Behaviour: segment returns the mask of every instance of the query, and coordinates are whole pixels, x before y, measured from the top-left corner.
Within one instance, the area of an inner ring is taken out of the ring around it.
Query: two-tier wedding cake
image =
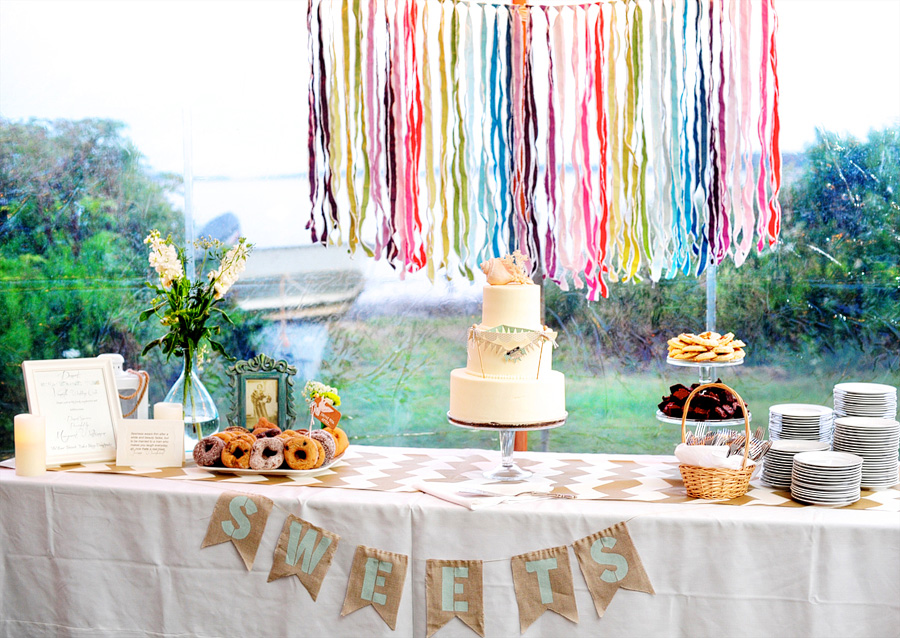
[[[514,255],[492,259],[481,265],[488,279],[483,291],[482,322],[471,327],[468,332],[466,367],[451,371],[449,421],[461,425],[488,427],[529,427],[558,425],[566,419],[564,374],[552,369],[552,354],[557,334],[542,324],[540,314],[540,288],[526,276],[523,263],[526,258],[517,251]]]

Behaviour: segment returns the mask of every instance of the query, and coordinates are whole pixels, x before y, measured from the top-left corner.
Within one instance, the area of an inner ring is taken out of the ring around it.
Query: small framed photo
[[[101,358],[81,358],[56,360],[26,361],[22,364],[29,410],[33,414],[45,416],[46,422],[46,460],[48,465],[114,461],[116,457],[116,442],[117,430],[122,419],[121,407],[111,361]]]
[[[241,426],[252,430],[260,419],[265,419],[283,429],[289,429],[297,417],[293,402],[293,379],[297,372],[295,367],[282,360],[276,360],[264,354],[259,354],[249,361],[240,360],[227,369],[232,395],[232,407],[228,415],[229,425]]]

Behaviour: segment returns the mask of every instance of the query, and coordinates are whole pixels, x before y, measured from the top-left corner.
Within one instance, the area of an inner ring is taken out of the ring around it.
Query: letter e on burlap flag
[[[521,633],[525,632],[529,626],[547,610],[553,611],[573,622],[578,623],[573,580],[566,545],[514,556],[511,560],[513,579],[519,612]]]
[[[485,636],[483,592],[483,562],[478,560],[440,560],[428,559],[426,566],[427,638],[429,638],[455,616],[481,636]]]
[[[621,522],[611,527],[574,542],[573,547],[581,569],[594,602],[597,613],[601,618],[619,587],[651,594],[655,593],[625,524]]]
[[[345,616],[371,604],[391,630],[395,629],[409,558],[405,555],[387,552],[373,548],[359,545],[356,550],[350,572],[347,591],[340,616]]]
[[[203,548],[229,541],[233,543],[249,571],[251,570],[273,503],[270,499],[262,496],[232,492],[226,492],[219,497],[209,523],[206,535],[201,546]]]
[[[292,575],[296,575],[315,602],[325,576],[329,570],[340,536],[318,527],[293,515],[289,515],[285,522],[274,553],[273,563],[268,578],[268,582]]]

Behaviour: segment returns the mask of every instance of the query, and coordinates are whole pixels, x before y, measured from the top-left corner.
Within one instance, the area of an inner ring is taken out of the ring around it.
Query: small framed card
[[[116,457],[116,465],[123,466],[156,468],[169,467],[182,467],[184,460],[184,421],[178,420],[160,419],[156,420],[144,419],[130,419],[122,421],[119,430]]]
[[[123,419],[112,366],[108,359],[81,358],[75,359],[24,361],[22,365],[30,413],[44,416],[46,420],[46,461],[47,465],[112,461],[116,455],[116,434],[118,425]]]

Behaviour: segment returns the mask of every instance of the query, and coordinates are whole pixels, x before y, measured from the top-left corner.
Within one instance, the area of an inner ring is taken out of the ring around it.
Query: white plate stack
[[[769,434],[771,440],[806,440],[831,442],[834,428],[834,410],[825,406],[806,404],[780,404],[769,407]]]
[[[854,454],[864,459],[862,470],[862,486],[875,489],[890,487],[898,483],[898,446],[900,446],[900,422],[894,419],[888,419],[861,417],[841,417],[836,419],[833,450]]]
[[[763,460],[762,480],[771,487],[780,488],[790,488],[791,482],[794,456],[798,453],[812,451],[826,451],[830,447],[828,442],[796,440],[775,440]]]
[[[849,453],[830,451],[811,451],[798,453],[794,456],[791,485],[791,495],[795,500],[816,505],[839,506],[848,505],[859,500],[862,474],[863,458]]]
[[[888,385],[872,383],[847,382],[835,385],[833,390],[835,415],[839,417],[850,416],[895,419],[897,415],[897,388]]]

